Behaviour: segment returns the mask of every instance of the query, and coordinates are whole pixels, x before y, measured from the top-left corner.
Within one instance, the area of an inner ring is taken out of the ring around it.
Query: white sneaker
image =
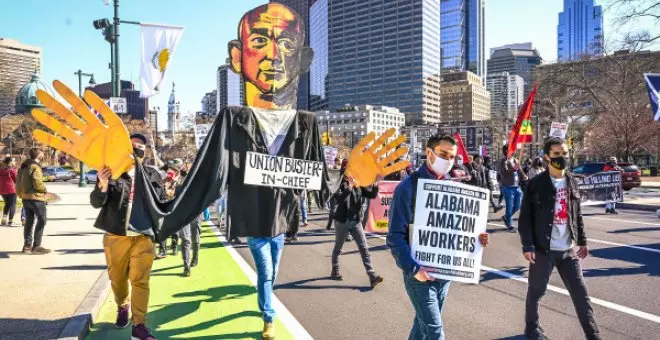
[[[0,225],[7,225],[7,217],[4,217],[3,215]]]

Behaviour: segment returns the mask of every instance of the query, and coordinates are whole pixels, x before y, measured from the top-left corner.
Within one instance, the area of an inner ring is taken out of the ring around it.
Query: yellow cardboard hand
[[[41,103],[53,111],[67,123],[65,124],[40,109],[33,109],[32,114],[36,121],[51,130],[53,134],[37,129],[33,130],[33,136],[36,141],[67,153],[94,169],[100,170],[107,165],[112,171],[112,177],[116,179],[132,167],[134,163],[132,147],[130,142],[128,130],[118,116],[94,93],[86,90],[84,96],[86,102],[102,115],[105,125],[75,93],[60,81],[56,80],[52,83],[55,89],[73,108],[77,115],[44,91],[38,90],[37,97]]]
[[[396,132],[392,127],[382,135],[367,149],[367,145],[374,140],[375,136],[374,132],[369,133],[354,147],[350,154],[346,172],[347,175],[352,178],[356,185],[361,186],[367,186],[373,184],[379,176],[383,177],[397,171],[404,169],[408,166],[409,161],[399,161],[389,166],[387,165],[408,153],[408,147],[396,148],[407,139],[403,134],[385,146],[386,141]],[[381,159],[381,157],[389,153],[390,154]]]

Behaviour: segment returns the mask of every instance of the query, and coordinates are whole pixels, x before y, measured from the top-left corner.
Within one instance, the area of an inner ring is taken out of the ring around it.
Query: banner
[[[338,153],[338,149],[334,147],[325,146],[323,147],[326,166],[329,168],[334,168],[335,166],[335,160],[337,157]]]
[[[656,121],[660,120],[660,74],[646,73],[644,75],[646,82],[650,100],[650,103],[654,119]]]
[[[199,150],[208,134],[212,126],[212,124],[199,124],[195,125],[195,140],[196,148]]]
[[[556,137],[561,139],[565,139],[566,133],[567,135],[568,124],[564,123],[554,122],[552,122],[549,136],[552,137]]]
[[[414,260],[420,265],[432,269],[429,273],[433,278],[479,284],[483,248],[479,240],[479,235],[486,231],[489,206],[489,193],[487,189],[467,185],[459,182],[418,179],[414,224],[411,230],[411,254]]]
[[[320,190],[322,178],[323,162],[304,160],[265,154],[248,151],[246,154],[246,160],[244,178],[244,184],[260,186],[298,189]]]
[[[140,84],[141,82],[140,95],[141,98],[147,98],[159,93],[159,87],[164,78],[165,72],[170,63],[172,55],[173,55],[183,32],[183,27],[166,26],[146,24],[141,24],[141,71]]]
[[[380,181],[378,188],[379,190],[376,198],[370,200],[369,207],[365,229],[366,232],[379,233],[388,233],[389,211],[395,188],[401,181]]]
[[[580,191],[581,201],[581,205],[599,205],[615,201],[618,202],[623,202],[622,177],[622,173],[619,171],[610,171],[606,172],[602,172],[587,176],[574,174]]]

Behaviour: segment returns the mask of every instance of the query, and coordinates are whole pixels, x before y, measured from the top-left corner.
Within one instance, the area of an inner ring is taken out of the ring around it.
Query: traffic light
[[[567,140],[567,144],[570,150],[571,149],[573,148],[573,140],[572,138],[568,138]]]
[[[328,145],[330,144],[330,140],[328,132],[323,132],[321,138],[322,144],[327,146]]]

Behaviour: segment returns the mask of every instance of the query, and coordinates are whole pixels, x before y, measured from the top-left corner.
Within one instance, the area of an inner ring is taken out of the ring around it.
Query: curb
[[[624,202],[617,202],[616,205],[617,208],[628,209],[635,210],[650,211],[654,212],[660,209],[660,206],[646,204],[626,203]],[[603,209],[606,205],[602,205]]]
[[[107,275],[107,271],[103,271],[73,315],[62,330],[57,338],[59,340],[83,340],[88,335],[90,327],[96,318],[101,307],[108,295],[110,290],[110,282]]]

